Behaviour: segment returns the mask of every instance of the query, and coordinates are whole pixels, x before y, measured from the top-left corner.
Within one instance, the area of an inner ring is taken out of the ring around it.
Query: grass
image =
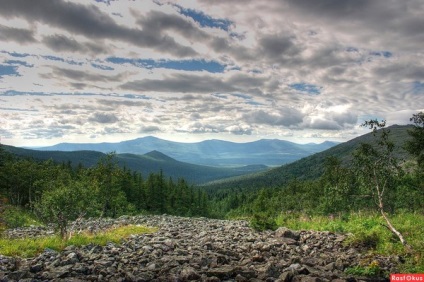
[[[291,229],[298,230],[307,230],[328,231],[342,233],[351,233],[346,243],[354,245],[361,245],[367,247],[371,253],[386,255],[399,255],[407,260],[401,267],[401,272],[420,273],[424,273],[424,215],[416,213],[401,213],[389,216],[392,224],[403,234],[405,238],[412,247],[412,253],[405,249],[396,236],[395,236],[384,226],[385,222],[378,213],[364,212],[359,212],[339,216],[334,218],[326,216],[308,216],[301,214],[282,214],[276,218],[276,222],[278,226],[285,226]]]
[[[86,233],[82,234],[78,234],[72,237],[68,240],[62,240],[59,236],[43,237],[19,239],[14,239],[0,238],[0,254],[7,256],[29,257],[33,257],[47,249],[52,249],[57,251],[61,251],[68,246],[72,245],[77,246],[81,246],[89,244],[94,244],[103,246],[110,242],[117,243],[127,238],[131,235],[150,233],[154,233],[157,229],[148,227],[136,225],[127,225],[107,230],[101,233],[93,234]]]
[[[0,215],[2,218],[3,224],[0,228],[0,229],[15,228],[19,227],[32,226],[30,225],[38,226],[42,224],[36,219],[34,215],[22,208],[10,205],[6,205],[5,208],[4,212]]]

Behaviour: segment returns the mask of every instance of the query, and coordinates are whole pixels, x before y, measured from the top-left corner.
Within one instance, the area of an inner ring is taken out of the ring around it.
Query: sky
[[[411,115],[424,110],[424,1],[420,0],[230,0],[167,1],[163,0],[0,0],[0,129],[1,143],[16,146],[45,146],[65,142],[115,142],[148,136],[183,142],[195,142],[207,139],[218,139],[239,142],[246,142],[262,139],[281,139],[302,143],[332,141],[344,142],[369,131],[359,125],[369,119],[387,120],[387,124],[407,124]]]

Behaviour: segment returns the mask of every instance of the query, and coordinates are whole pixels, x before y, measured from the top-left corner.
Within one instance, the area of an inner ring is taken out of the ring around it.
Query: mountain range
[[[376,146],[376,138],[373,133],[368,133],[345,142],[339,144],[321,152],[316,153],[291,163],[280,166],[266,171],[214,181],[201,185],[207,190],[213,191],[230,189],[249,190],[255,190],[262,187],[275,187],[283,185],[295,179],[302,180],[311,180],[320,177],[324,171],[326,159],[331,156],[339,158],[344,166],[349,166],[352,159],[353,152],[359,147],[361,143],[368,143]],[[412,159],[411,155],[407,153],[404,147],[405,141],[411,138],[407,132],[413,127],[410,125],[394,125],[387,128],[390,132],[390,140],[394,145],[394,156],[402,162],[406,163]],[[377,136],[382,131],[378,130]]]
[[[310,155],[331,148],[339,143],[327,141],[320,144],[311,143],[307,144],[299,144],[287,141],[274,139],[264,139],[252,142],[244,143],[240,143],[218,140],[209,140],[193,143],[186,143],[169,141],[150,136],[132,140],[124,141],[117,143],[62,143],[52,146],[31,149],[46,151],[96,151],[104,153],[108,153],[113,151],[119,154],[128,154],[143,155],[153,151],[157,151],[179,161],[199,165],[215,166],[236,167],[248,165],[256,165],[277,166],[295,161]]]
[[[262,165],[251,165],[236,167],[215,167],[192,164],[178,161],[158,151],[152,151],[143,155],[127,154],[116,154],[115,159],[118,165],[125,168],[140,172],[145,177],[151,173],[158,173],[161,169],[166,177],[170,177],[174,179],[183,178],[191,184],[199,184],[220,179],[248,174],[269,169],[269,167]],[[94,151],[73,151],[69,152],[61,151],[44,151],[27,149],[3,145],[5,150],[19,157],[30,158],[41,161],[46,160],[52,160],[57,163],[69,163],[74,166],[81,164],[85,167],[91,167],[96,165],[101,159],[106,157],[105,153]]]
[[[302,159],[276,167],[271,169],[264,165],[244,165],[228,167],[209,166],[184,162],[154,149],[144,154],[116,153],[116,159],[119,165],[141,173],[145,176],[152,172],[162,170],[165,175],[174,179],[183,178],[193,184],[202,185],[206,190],[235,189],[257,189],[261,187],[270,187],[283,184],[293,179],[313,179],[319,177],[323,171],[325,159],[329,156],[336,156],[348,165],[354,150],[362,143],[372,143],[374,139],[372,132],[346,142],[335,145],[329,141],[321,144],[312,144],[300,145],[285,141],[275,140],[264,140],[248,143],[234,143],[223,141],[213,140],[196,143],[184,143],[172,142],[150,137],[117,143],[85,144],[61,144],[51,147],[49,151],[27,149],[3,145],[6,150],[18,156],[44,160],[51,159],[56,162],[65,163],[69,161],[74,165],[82,164],[87,167],[94,166],[101,158],[105,157],[105,153],[89,150],[61,151],[57,149],[67,150],[84,148],[84,146],[93,146],[92,149],[101,148],[107,152],[114,151],[121,146],[120,150],[124,150],[126,144],[128,148],[134,147],[138,144],[149,144],[145,141],[156,142],[162,145],[161,150],[170,151],[177,155],[190,154],[189,144],[195,144],[193,148],[209,145],[209,150],[202,148],[212,156],[212,152],[220,152],[219,156],[224,156],[223,161],[219,161],[218,156],[214,156],[215,163],[225,163],[235,159],[230,152],[232,148],[236,155],[243,153],[242,148],[246,149],[245,159],[251,160],[277,153],[282,147],[294,149],[298,146],[304,146],[302,153],[295,151],[286,154],[293,156],[298,152],[297,156],[307,153],[308,145],[310,151],[327,146],[331,148],[315,153],[311,153]],[[390,136],[395,145],[395,152],[399,159],[406,160],[410,157],[403,148],[403,144],[409,137],[407,132],[412,126],[392,126],[388,128],[391,132]],[[165,144],[175,146],[166,150]],[[184,152],[172,151],[182,147]],[[200,149],[194,153],[191,155],[200,155]],[[207,154],[201,158],[207,160]],[[58,151],[51,151],[54,147]]]

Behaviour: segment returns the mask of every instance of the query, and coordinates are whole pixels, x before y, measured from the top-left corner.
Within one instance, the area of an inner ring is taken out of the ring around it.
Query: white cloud
[[[424,3],[420,0],[350,0],[342,1],[270,0],[266,2],[246,0],[189,1],[112,1],[108,3],[58,0],[53,3],[42,2],[32,6],[21,0],[6,0],[0,9],[0,110],[2,142],[27,145],[25,138],[35,139],[30,143],[78,140],[127,139],[141,134],[190,135],[240,140],[245,139],[288,136],[297,140],[320,138],[344,140],[361,133],[355,127],[366,117],[386,118],[389,124],[407,123],[411,115],[424,108],[424,52],[421,47],[424,43]],[[12,65],[18,75],[2,75],[1,65],[5,73]],[[137,65],[137,61],[154,62],[155,66]],[[202,63],[204,67],[190,68],[187,64]],[[111,58],[127,59],[120,63],[114,62]],[[226,28],[213,25],[222,22]],[[200,18],[188,15],[190,11]]]

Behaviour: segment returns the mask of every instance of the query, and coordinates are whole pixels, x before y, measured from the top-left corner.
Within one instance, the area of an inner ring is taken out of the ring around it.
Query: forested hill
[[[161,169],[166,177],[171,177],[176,180],[180,178],[184,178],[188,182],[192,184],[198,184],[219,179],[235,176],[239,176],[257,171],[263,171],[269,168],[263,165],[255,165],[231,168],[222,168],[207,166],[197,165],[178,161],[158,151],[153,151],[143,155],[125,154],[117,154],[115,157],[120,167],[125,167],[133,171],[141,172],[144,177],[152,173],[158,173]],[[104,158],[106,154],[94,151],[76,151],[72,152],[56,151],[42,151],[19,148],[11,146],[3,146],[6,150],[18,156],[33,158],[37,160],[52,160],[58,163],[71,163],[74,167],[80,164],[86,167],[91,167],[96,165],[100,159]]]
[[[304,158],[292,163],[263,172],[225,179],[220,180],[204,184],[203,188],[211,192],[230,189],[235,190],[257,190],[266,187],[275,187],[283,185],[294,179],[302,180],[315,179],[322,175],[324,168],[324,162],[328,157],[333,156],[339,158],[345,166],[351,161],[353,152],[358,148],[361,143],[368,143],[372,144],[375,140],[373,133],[368,133],[351,140],[340,144],[323,151]],[[395,155],[400,159],[406,160],[412,157],[403,149],[404,142],[410,138],[407,131],[413,127],[409,125],[394,125],[386,128],[390,130],[390,138],[395,146]]]

